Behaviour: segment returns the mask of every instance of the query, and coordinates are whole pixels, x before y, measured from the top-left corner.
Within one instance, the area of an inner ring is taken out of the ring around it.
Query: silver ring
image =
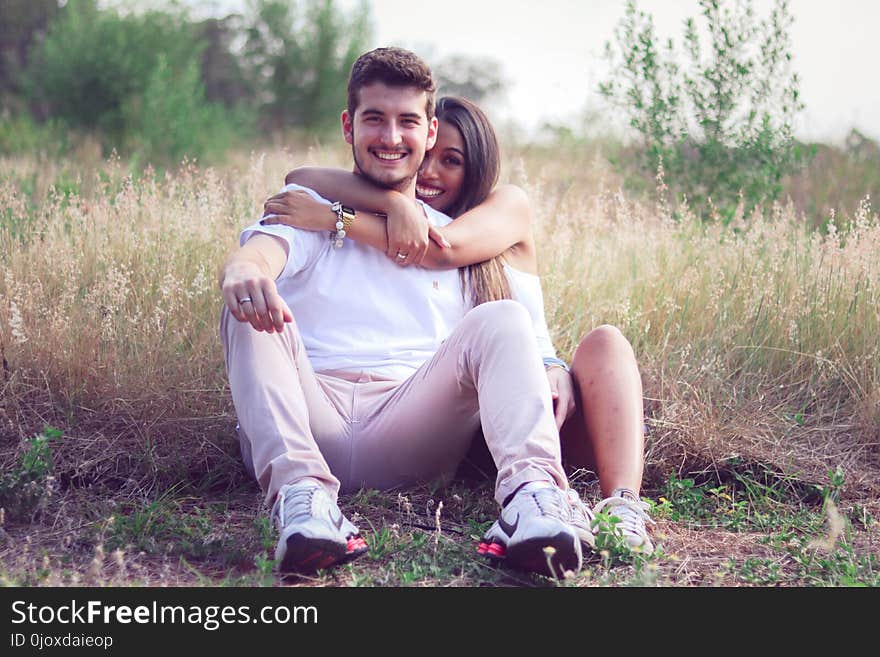
[[[253,303],[252,299],[250,297],[246,297],[238,300],[239,305],[241,305],[248,302]]]
[[[399,252],[398,252],[396,257],[401,260],[405,260],[408,256],[407,254],[403,254]]]

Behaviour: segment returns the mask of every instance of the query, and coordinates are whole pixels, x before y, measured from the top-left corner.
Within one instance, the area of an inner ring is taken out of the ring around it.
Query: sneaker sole
[[[582,565],[582,551],[579,539],[568,532],[561,532],[551,537],[539,537],[527,539],[512,545],[507,545],[505,563],[516,569],[533,572],[552,577],[562,577],[566,571],[578,572]],[[549,558],[545,552],[546,547],[551,547],[556,551]]]
[[[279,566],[279,571],[286,572],[312,573],[320,569],[350,561],[365,553],[368,548],[362,539],[355,541],[349,540],[346,545],[325,539],[316,539],[295,533],[287,538],[285,554]]]

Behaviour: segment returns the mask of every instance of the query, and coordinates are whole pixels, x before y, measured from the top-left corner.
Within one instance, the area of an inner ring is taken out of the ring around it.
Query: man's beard
[[[352,127],[352,153],[356,169],[367,180],[380,187],[397,191],[403,191],[409,186],[417,175],[421,161],[412,174],[399,179],[388,181],[378,179],[371,175],[365,167],[361,166],[355,146],[356,140],[354,134],[354,130]]]
[[[417,175],[418,169],[411,174],[402,178],[394,180],[382,180],[374,177],[366,168],[361,165],[355,147],[352,145],[352,153],[355,165],[359,174],[372,183],[380,187],[397,191],[402,191],[406,189]]]

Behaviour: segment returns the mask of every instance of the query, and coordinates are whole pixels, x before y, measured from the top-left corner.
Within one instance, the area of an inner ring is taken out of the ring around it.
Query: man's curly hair
[[[434,117],[436,87],[430,68],[421,58],[407,50],[394,47],[376,49],[361,55],[353,65],[348,84],[348,114],[353,116],[359,102],[359,92],[365,86],[378,82],[394,87],[411,87],[426,92],[427,97],[426,108],[426,115],[429,120]]]

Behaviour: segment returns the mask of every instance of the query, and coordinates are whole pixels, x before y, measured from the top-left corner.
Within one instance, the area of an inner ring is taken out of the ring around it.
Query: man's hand
[[[387,255],[397,264],[402,266],[413,265],[420,265],[428,249],[429,241],[433,240],[439,247],[444,248],[451,246],[439,230],[428,222],[422,208],[409,199],[401,198],[398,202],[394,203],[387,213],[386,228],[388,239]]]
[[[564,423],[571,415],[575,409],[574,385],[570,373],[560,367],[550,367],[546,372],[551,389],[551,393],[554,403],[554,413],[557,426],[557,429],[561,429]]]
[[[275,252],[279,247],[274,243],[275,238],[267,235],[256,235],[243,247],[229,258],[223,270],[221,288],[224,301],[232,314],[238,321],[250,323],[255,330],[271,333],[283,331],[284,323],[293,321],[292,312],[278,293],[272,273],[276,268],[279,272],[283,265],[284,251]],[[275,263],[273,267],[267,259],[265,252],[260,249],[261,244]]]
[[[386,228],[388,236],[388,243],[387,256],[400,266],[415,265],[420,264],[427,250],[429,241],[429,224],[421,208],[410,202],[403,202],[391,210],[387,216]]]

